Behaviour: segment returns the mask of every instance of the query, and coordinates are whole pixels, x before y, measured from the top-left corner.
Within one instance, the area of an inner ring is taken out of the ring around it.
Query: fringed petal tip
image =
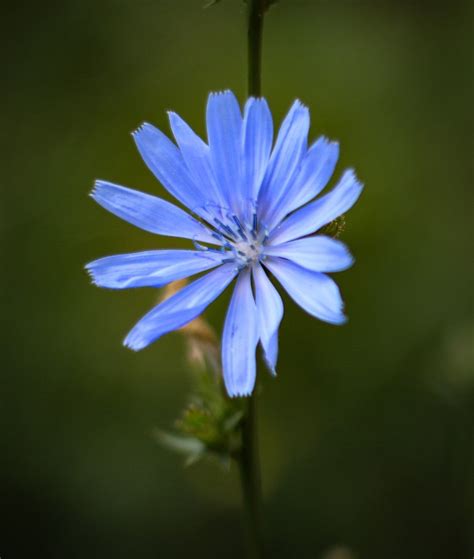
[[[135,130],[131,132],[132,137],[135,139],[140,135],[145,132],[155,127],[147,122],[143,122],[142,124],[138,126]]]
[[[335,309],[335,311],[332,316],[326,316],[323,321],[335,326],[342,326],[348,323],[348,317],[345,313],[345,302],[341,297],[340,301],[340,305],[338,310]],[[334,285],[338,285],[334,283]]]
[[[98,287],[113,289],[121,289],[129,286],[125,285],[121,285],[116,281],[110,281],[110,273],[107,275],[108,270],[106,264],[109,261],[117,259],[117,256],[110,256],[97,259],[86,264],[84,268],[90,279],[92,284]]]
[[[123,341],[123,346],[135,352],[137,352],[145,348],[148,344],[142,339],[130,332]]]
[[[227,387],[227,392],[230,398],[235,398],[250,397],[253,392],[254,388],[253,385],[250,389],[246,389],[242,390],[236,389],[234,390]]]
[[[351,198],[346,211],[352,207],[358,200],[365,186],[363,182],[359,180],[355,171],[353,168],[346,169],[337,186],[345,184],[348,191],[349,196],[347,197]]]
[[[343,268],[340,268],[342,269],[338,271],[344,271],[350,268],[354,265],[356,260],[355,258],[349,250],[347,247],[347,266]]]
[[[285,117],[286,118],[290,113],[301,112],[305,113],[309,119],[309,107],[303,103],[300,99],[296,98],[293,102],[288,112]]]
[[[347,324],[348,320],[348,317],[344,314],[343,314],[341,310],[341,314],[339,318],[330,320],[329,319],[325,319],[326,322],[333,325],[337,326],[341,326]]]
[[[90,280],[92,285],[94,285],[99,286],[99,285],[96,280],[94,268],[94,262],[90,262],[84,266],[84,270],[85,270]]]
[[[127,190],[127,188],[103,179],[95,179],[92,189],[88,195],[100,204],[100,200],[104,200],[109,198],[111,193],[115,192],[118,189],[123,189]]]
[[[340,145],[338,140],[335,140],[323,135],[324,136],[321,136],[316,140],[315,145],[319,143],[324,144],[325,147],[330,148],[334,151],[336,160],[338,159],[339,153],[339,149]]]
[[[236,96],[235,95],[230,89],[223,89],[225,90],[220,90],[211,92],[209,93],[209,97],[228,95]]]
[[[346,169],[340,182],[344,180],[348,182],[352,182],[354,190],[359,190],[359,196],[364,187],[364,184],[359,180],[354,169],[353,168],[349,168],[347,169]]]
[[[227,95],[231,95],[234,97],[236,97],[233,91],[229,89],[223,89],[225,90],[212,91],[209,93],[209,97],[214,97]],[[263,101],[267,102],[266,101],[265,97],[262,95],[251,95],[253,96],[249,96],[246,100],[247,102],[252,100]],[[294,101],[299,103],[299,105],[304,106],[298,99]]]
[[[248,97],[245,104],[248,105],[250,105],[254,103],[264,104],[268,107],[268,103],[265,97],[263,96],[251,96],[249,97]]]
[[[104,186],[106,181],[104,181],[100,179],[96,179],[90,192],[89,191],[89,196],[96,201],[97,201],[97,199],[100,195],[100,193]]]

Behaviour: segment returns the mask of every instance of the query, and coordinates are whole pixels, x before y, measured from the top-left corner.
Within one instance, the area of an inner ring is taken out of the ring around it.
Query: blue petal
[[[267,226],[271,229],[287,215],[294,210],[305,204],[316,196],[324,189],[332,175],[338,159],[339,153],[339,146],[337,142],[329,142],[325,137],[321,137],[312,145],[303,160],[300,169],[278,204],[271,221]]]
[[[159,198],[115,184],[103,181],[96,181],[94,189],[91,194],[92,198],[103,207],[120,218],[144,230],[157,234],[192,239],[216,244],[216,240],[204,225],[176,206]]]
[[[307,148],[307,138],[310,122],[308,109],[296,100],[282,123],[259,194],[259,216],[261,221],[267,225],[271,220],[276,207],[288,188]]]
[[[271,151],[273,138],[273,124],[271,112],[265,99],[261,98],[250,98],[245,105],[243,128],[243,194],[244,202],[257,199],[258,192],[266,171]]]
[[[151,124],[145,123],[132,134],[134,138],[139,151],[144,161],[155,176],[174,197],[191,210],[202,216],[203,212],[199,210],[203,204],[202,193],[190,176],[183,158],[179,150],[167,136]]]
[[[239,276],[229,306],[224,327],[222,341],[222,357],[224,380],[227,391],[230,397],[250,395],[255,385],[256,367],[256,347],[259,337],[256,306],[252,292],[249,270],[244,270]]]
[[[211,161],[217,183],[227,206],[235,211],[241,207],[240,193],[241,181],[241,160],[242,117],[238,102],[234,94],[229,91],[218,93],[211,93],[208,98],[206,118],[209,145],[211,152]]]
[[[169,112],[170,125],[187,167],[195,183],[200,189],[203,200],[203,205],[212,212],[216,207],[225,205],[225,202],[217,185],[212,168],[210,158],[210,148],[189,126],[177,113]],[[216,212],[219,217],[221,212]]]
[[[124,341],[124,345],[136,351],[142,349],[165,334],[182,327],[201,314],[210,303],[215,300],[236,276],[237,272],[234,264],[225,264],[188,285],[173,296],[162,302],[140,320],[129,333]]]
[[[271,373],[275,375],[276,373],[275,369],[278,355],[278,329],[283,316],[283,304],[280,296],[277,291],[268,278],[261,266],[258,265],[253,268],[253,273],[257,311],[260,334],[260,338],[264,354],[264,359]]]
[[[312,237],[308,237],[273,246],[266,247],[265,254],[269,256],[278,256],[288,259],[305,268],[313,271],[324,272],[335,272],[344,270],[350,267],[353,263],[353,258],[344,243],[322,235]]]
[[[118,289],[137,287],[160,287],[172,281],[182,279],[217,266],[222,263],[222,254],[210,251],[172,250],[154,250],[142,252],[109,256],[90,262],[86,267],[96,285],[107,288]]]
[[[265,261],[265,266],[272,272],[295,302],[310,314],[328,323],[339,324],[346,322],[346,318],[343,313],[343,304],[338,287],[334,281],[324,274],[307,270],[287,260],[276,258],[270,258]]]
[[[361,193],[363,186],[357,179],[352,170],[347,170],[343,175],[341,179],[334,189],[329,193],[295,212],[284,221],[273,232],[270,236],[271,244],[281,243],[311,234],[338,217],[345,212],[350,209],[357,200]]]

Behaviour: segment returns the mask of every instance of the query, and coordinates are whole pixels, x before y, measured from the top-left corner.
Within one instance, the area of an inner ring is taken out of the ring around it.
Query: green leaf
[[[223,427],[224,431],[229,432],[235,429],[239,424],[244,415],[244,410],[239,410],[226,419],[223,423]]]
[[[204,444],[199,440],[193,437],[184,437],[156,429],[154,432],[155,439],[162,445],[174,451],[197,459],[205,452],[206,448]]]

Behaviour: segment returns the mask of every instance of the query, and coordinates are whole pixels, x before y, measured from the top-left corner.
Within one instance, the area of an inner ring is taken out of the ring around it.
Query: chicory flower
[[[133,135],[145,163],[164,187],[189,213],[168,201],[105,181],[97,181],[91,196],[103,207],[131,224],[155,234],[190,239],[195,247],[189,250],[156,250],[105,257],[88,264],[87,269],[96,285],[107,288],[160,287],[176,280],[207,272],[155,307],[136,324],[123,341],[132,350],[140,350],[167,333],[182,327],[197,317],[236,279],[224,326],[222,341],[222,364],[225,386],[230,396],[248,396],[254,388],[256,372],[256,346],[260,342],[266,364],[275,373],[278,350],[278,330],[283,314],[283,302],[270,277],[277,279],[293,300],[311,315],[331,324],[344,324],[343,304],[337,284],[326,273],[346,270],[354,261],[343,242],[317,233],[320,229],[348,210],[359,197],[362,187],[352,170],[346,170],[337,184],[329,193],[317,198],[332,176],[338,157],[338,144],[321,137],[308,148],[309,110],[296,100],[282,123],[274,143],[272,116],[265,98],[249,98],[242,114],[237,99],[230,91],[209,95],[206,114],[208,142],[204,142],[177,114],[169,112],[169,120],[176,144],[151,124],[143,124]]]

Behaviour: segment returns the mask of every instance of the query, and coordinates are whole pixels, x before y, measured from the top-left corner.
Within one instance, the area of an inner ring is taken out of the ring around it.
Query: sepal
[[[175,423],[175,428],[173,432],[165,432],[157,429],[154,433],[157,442],[173,451],[186,457],[184,465],[188,466],[204,458],[210,458],[221,464],[225,469],[229,469],[232,459],[236,457],[240,451],[241,445],[241,423],[245,412],[244,401],[240,399],[230,399],[226,394],[220,377],[206,371],[200,373],[197,377],[197,384],[195,393],[190,397],[189,403],[182,412],[181,416]]]

